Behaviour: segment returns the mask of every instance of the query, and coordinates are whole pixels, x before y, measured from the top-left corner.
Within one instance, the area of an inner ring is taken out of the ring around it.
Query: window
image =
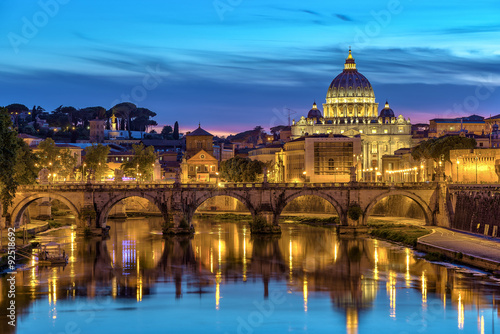
[[[374,128],[371,130],[372,134],[376,134],[377,132],[378,131]]]
[[[388,133],[388,129],[384,129],[384,133],[387,134]]]
[[[328,161],[328,169],[330,170],[334,170],[334,159],[330,158]]]

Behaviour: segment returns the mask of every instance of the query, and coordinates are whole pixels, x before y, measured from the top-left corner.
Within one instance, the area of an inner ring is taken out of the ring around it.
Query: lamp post
[[[457,172],[456,179],[456,183],[460,182],[459,181],[459,161],[457,158],[456,163]]]
[[[139,164],[136,164],[136,181],[139,182],[139,175],[138,170]]]
[[[304,184],[306,182],[307,178],[306,173],[307,175],[306,171],[302,171],[304,172],[302,173],[304,178]]]
[[[85,168],[86,164],[84,162],[82,165],[82,182],[86,181],[85,180]]]
[[[154,169],[155,165],[156,164],[152,163],[152,182],[154,182]]]

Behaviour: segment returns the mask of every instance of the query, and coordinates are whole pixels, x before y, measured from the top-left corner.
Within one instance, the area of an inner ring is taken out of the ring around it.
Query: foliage
[[[85,148],[85,170],[93,170],[94,174],[96,180],[102,180],[102,178],[106,176],[109,171],[109,168],[107,162],[107,157],[110,151],[110,147],[99,144]]]
[[[355,221],[356,221],[362,216],[363,212],[363,211],[359,205],[358,204],[354,204],[350,206],[347,213],[349,218]]]
[[[140,180],[151,180],[153,175],[154,167],[155,162],[157,158],[157,155],[154,151],[154,146],[145,147],[142,143],[138,145],[132,145],[134,156],[128,161],[124,162],[121,166],[126,176],[131,177],[137,178]]]
[[[189,228],[190,227],[189,224],[185,218],[182,218],[180,222],[179,223],[179,227],[185,229]]]
[[[256,215],[250,223],[251,230],[253,231],[257,231],[265,229],[265,228],[270,226],[270,224],[268,224],[266,218],[260,215]]]
[[[15,168],[15,172],[14,176],[18,184],[24,185],[31,184],[35,183],[40,169],[38,162],[38,158],[31,150],[28,146],[22,139],[18,138],[19,143],[19,147],[17,151],[17,155]]]
[[[130,126],[131,120],[131,113],[138,107],[134,104],[129,102],[125,102],[115,105],[112,109],[115,113],[116,117],[120,118],[123,121],[119,123],[121,124],[121,125],[119,130],[125,130],[125,124],[127,124],[127,129],[129,133],[129,139],[131,136],[131,130]]]
[[[69,149],[64,149],[57,147],[53,139],[49,138],[41,142],[38,147],[39,151],[36,153],[38,157],[40,166],[42,168],[47,168],[51,174],[57,173],[56,179],[61,178],[69,178],[73,172],[77,162],[77,158],[73,155]]]
[[[263,173],[263,168],[265,167],[265,163],[255,160],[254,161],[250,159],[236,156],[221,163],[220,168],[220,177],[225,180],[232,182],[255,182],[258,175]]]
[[[165,139],[173,139],[173,135],[172,134],[173,130],[171,126],[169,125],[165,125],[167,126],[164,126],[161,132],[162,137]]]
[[[10,206],[17,190],[18,183],[15,178],[16,154],[20,147],[20,143],[17,136],[17,132],[13,129],[13,125],[10,117],[4,108],[0,113],[0,170],[3,170],[0,174],[0,182],[1,190],[0,194],[3,210],[3,216],[7,213],[8,206]]]
[[[174,123],[173,138],[174,140],[178,140],[179,138],[179,125],[177,121]]]
[[[370,224],[368,225],[375,228],[369,233],[376,237],[396,242],[400,242],[409,246],[415,247],[417,243],[419,237],[429,234],[430,230],[417,226],[413,225],[401,224]]]
[[[153,125],[157,125],[157,122],[151,119],[157,115],[157,114],[146,108],[134,108],[130,113],[130,130],[135,131],[139,131],[143,132],[146,131],[147,126]]]
[[[418,146],[414,147],[411,154],[414,160],[418,161],[422,159],[431,159],[438,161],[443,157],[444,161],[450,161],[450,150],[461,149],[474,149],[476,146],[476,141],[474,138],[470,138],[459,136],[447,136],[443,137],[435,138],[421,142]]]

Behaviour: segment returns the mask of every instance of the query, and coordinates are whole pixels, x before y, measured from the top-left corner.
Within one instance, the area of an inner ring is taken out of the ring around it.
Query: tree
[[[172,133],[173,131],[171,126],[169,125],[165,125],[167,126],[164,126],[161,132],[162,137],[165,139],[171,139],[173,138]]]
[[[85,148],[85,169],[94,171],[95,180],[102,180],[103,177],[106,176],[109,171],[109,168],[107,162],[107,157],[110,151],[110,147],[100,144],[98,144]]]
[[[18,127],[19,127],[19,115],[23,113],[29,112],[29,108],[24,105],[15,103],[16,104],[11,104],[5,107],[6,111],[11,115],[14,117],[15,126]]]
[[[424,141],[415,147],[413,149],[411,154],[414,160],[428,159],[432,159],[438,162],[441,158],[445,161],[450,161],[450,151],[458,149],[472,149],[476,147],[476,140],[473,138],[469,138],[461,136],[445,136],[443,137],[435,138]]]
[[[173,136],[174,141],[179,139],[179,125],[177,121],[176,121],[174,125]]]
[[[0,171],[0,198],[2,206],[2,215],[6,215],[16,193],[19,184],[27,184],[32,183],[36,180],[37,171],[35,164],[35,160],[26,143],[21,139],[17,137],[17,133],[14,129],[10,116],[6,109],[0,109]]]
[[[132,110],[130,114],[130,126],[131,130],[145,132],[147,127],[151,125],[157,125],[157,122],[151,119],[157,115],[157,114],[146,108],[137,108]]]
[[[232,182],[255,182],[258,175],[263,173],[265,165],[264,163],[257,160],[253,160],[236,156],[232,158],[221,163],[220,170],[220,177],[225,180]]]
[[[111,110],[114,110],[116,117],[120,118],[121,120],[121,124],[120,129],[123,130],[128,130],[129,136],[130,139],[131,137],[131,130],[130,126],[131,120],[131,115],[134,110],[138,108],[135,104],[128,102],[124,102],[118,104],[114,106]],[[125,127],[125,122],[127,126]]]
[[[73,172],[77,162],[77,158],[70,153],[72,152],[68,149],[62,149],[57,147],[53,139],[49,138],[40,143],[38,147],[39,151],[37,153],[39,160],[40,167],[47,168],[53,176],[55,173],[54,180],[56,180],[59,178],[68,179]]]
[[[157,158],[157,155],[154,150],[153,146],[144,147],[143,143],[136,145],[132,145],[134,156],[128,161],[123,163],[121,167],[124,171],[125,175],[129,177],[133,177],[139,180],[151,180],[153,176],[154,169],[154,165]]]

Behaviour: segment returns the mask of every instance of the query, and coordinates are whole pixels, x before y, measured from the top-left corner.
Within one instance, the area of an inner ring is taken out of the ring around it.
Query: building
[[[343,71],[331,83],[326,94],[326,101],[323,105],[324,117],[315,103],[306,117],[302,116],[298,122],[294,120],[291,129],[293,140],[306,135],[326,134],[343,135],[351,138],[359,136],[361,141],[362,161],[364,168],[380,168],[382,156],[388,154],[392,154],[397,150],[402,148],[411,147],[411,127],[410,120],[405,118],[400,114],[397,118],[387,102],[379,114],[374,91],[368,79],[358,72],[354,59],[349,49],[349,54],[346,60]]]
[[[89,138],[91,143],[101,143],[104,141],[105,135],[105,125],[106,121],[103,119],[95,119],[89,121],[90,127],[90,134]]]
[[[454,150],[450,151],[450,157],[451,163],[447,163],[446,168],[446,175],[450,175],[452,180],[455,182],[466,183],[500,183],[500,148],[491,149],[475,149],[471,150],[467,149]]]
[[[201,124],[197,129],[192,132],[188,133],[185,137],[186,141],[186,145],[185,158],[189,159],[197,153],[202,150],[209,154],[213,157],[213,135],[201,128]]]
[[[490,132],[483,117],[478,115],[472,115],[467,117],[451,118],[438,118],[430,120],[429,129],[428,133],[429,137],[440,137],[447,134],[458,134],[462,132],[466,132],[470,134],[482,135]]]
[[[186,150],[181,165],[182,175],[181,182],[217,182],[218,178],[218,167],[219,160],[214,155],[213,135],[203,129],[199,126],[197,129],[185,135],[186,143]]]
[[[193,156],[187,160],[185,160],[181,163],[182,175],[182,182],[218,182],[218,160],[206,151],[202,149]]]
[[[44,139],[33,136],[27,134],[21,133],[22,134],[18,134],[18,137],[22,139],[29,147],[35,147],[39,145]]]
[[[487,132],[489,133],[489,132],[493,131],[493,127],[495,124],[500,125],[500,114],[496,114],[498,115],[495,115],[485,119],[485,123]]]
[[[359,178],[360,177],[361,163],[361,140],[360,136],[350,137],[332,134],[328,135],[318,135],[301,137],[285,143],[282,154],[277,152],[276,162],[282,159],[283,163],[283,181],[288,182],[350,182],[353,170]]]

